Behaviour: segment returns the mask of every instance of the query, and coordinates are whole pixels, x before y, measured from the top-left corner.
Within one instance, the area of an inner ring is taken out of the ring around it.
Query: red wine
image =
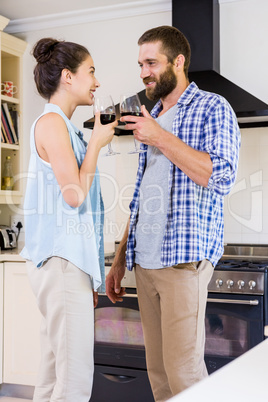
[[[116,115],[114,114],[108,114],[104,113],[106,114],[101,114],[100,117],[101,124],[103,124],[103,125],[111,123],[115,121]]]
[[[140,112],[121,112],[121,116],[123,116],[121,117],[130,115],[132,116],[136,116],[140,117],[144,115]],[[133,122],[125,122],[125,123],[129,124],[127,123],[131,124],[132,123],[133,125]]]

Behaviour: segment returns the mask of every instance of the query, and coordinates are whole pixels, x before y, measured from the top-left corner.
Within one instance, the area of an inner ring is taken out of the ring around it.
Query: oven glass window
[[[116,307],[105,307],[95,309],[95,343],[105,343],[121,345],[144,346],[144,342],[142,328],[139,311],[133,309]]]
[[[226,357],[237,357],[248,350],[249,347],[248,342],[248,321],[227,315],[215,314],[206,314],[206,337],[205,354],[210,355]]]

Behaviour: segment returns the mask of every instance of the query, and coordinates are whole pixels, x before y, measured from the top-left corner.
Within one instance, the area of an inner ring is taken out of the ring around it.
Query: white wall
[[[268,10],[268,2],[264,0],[249,0],[227,1],[220,4],[221,42],[221,73],[252,94],[268,104],[268,81],[267,76],[268,54],[268,26],[267,22]],[[241,130],[242,141],[238,173],[236,184],[230,194],[225,200],[225,243],[245,243],[268,244],[268,238],[268,191],[268,127],[259,129],[245,129]]]
[[[138,50],[137,39],[146,29],[163,24],[171,25],[171,12],[164,12],[82,24],[24,33],[17,35],[29,43],[24,60],[24,133],[25,138],[24,161],[24,169],[27,170],[30,125],[43,109],[44,102],[35,92],[32,74],[34,61],[30,53],[32,46],[39,38],[47,36],[78,42],[84,45],[90,50],[96,66],[96,75],[107,93],[111,93],[117,104],[121,92],[128,90],[141,91],[143,87],[139,74],[137,63]],[[267,50],[268,26],[266,19],[268,12],[268,2],[264,0],[220,0],[221,44],[221,73],[268,104],[268,83],[267,76],[268,54]],[[225,213],[226,217],[225,242],[242,242],[267,243],[268,235],[268,214],[265,209],[268,199],[268,170],[266,159],[268,152],[268,129],[243,130],[239,171],[237,185],[226,200]],[[102,185],[105,203],[107,209],[105,235],[107,252],[114,239],[120,239],[124,224],[128,216],[127,207],[135,176],[137,161],[136,155],[127,155],[128,150],[133,146],[131,137],[114,138],[113,147],[121,152],[120,156],[106,158],[99,156],[99,169],[105,176]],[[87,107],[81,107],[74,113],[73,122],[82,130],[83,122],[92,116],[92,110]],[[116,209],[113,205],[114,196],[121,203]],[[88,138],[90,130],[83,130]]]
[[[171,12],[165,12],[148,15],[147,14],[125,18],[115,19],[48,29],[39,31],[30,31],[16,35],[29,42],[24,59],[24,168],[26,172],[29,158],[29,135],[32,122],[42,112],[45,101],[38,95],[33,82],[33,70],[35,61],[31,54],[32,46],[42,37],[52,37],[80,43],[88,48],[93,58],[96,69],[96,76],[100,82],[103,91],[112,94],[114,101],[118,104],[121,92],[132,90],[138,92],[144,88],[139,75],[139,69],[137,61],[138,53],[137,39],[145,30],[158,25],[171,25]],[[115,239],[121,239],[128,217],[128,209],[129,200],[124,201],[124,209],[118,207],[118,199],[130,194],[130,190],[124,187],[130,183],[133,189],[137,164],[137,155],[128,155],[127,153],[133,146],[133,139],[130,135],[120,139],[116,137],[113,141],[113,147],[122,154],[115,157],[105,157],[100,155],[98,163],[99,169],[103,176],[102,181],[102,190],[106,209],[105,222],[105,232],[106,251],[113,250]],[[83,122],[93,116],[92,107],[80,107],[75,112],[72,119],[73,123],[85,133],[85,138],[89,139],[91,130],[83,129]],[[106,152],[107,148],[102,151],[102,154]]]

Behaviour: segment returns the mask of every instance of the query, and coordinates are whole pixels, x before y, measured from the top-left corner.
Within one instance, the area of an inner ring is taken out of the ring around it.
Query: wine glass
[[[128,94],[124,94],[120,96],[120,110],[121,116],[125,116],[129,115],[136,116],[142,116],[141,107],[141,103],[139,97],[137,93],[130,93]],[[146,151],[138,148],[137,143],[137,142],[134,135],[134,141],[135,149],[127,153],[131,154],[136,153],[142,153]]]
[[[96,112],[100,112],[100,121],[103,125],[111,123],[115,121],[116,117],[116,115],[114,103],[112,97],[109,95],[105,96],[103,96],[95,97],[94,104],[94,113]],[[111,144],[110,142],[108,145],[108,152],[103,156],[109,156],[119,154],[118,152],[113,151]]]

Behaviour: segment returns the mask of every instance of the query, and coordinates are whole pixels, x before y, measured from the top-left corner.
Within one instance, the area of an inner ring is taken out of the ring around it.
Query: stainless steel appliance
[[[103,401],[116,402],[126,400],[129,402],[139,402],[143,401],[150,402],[154,401],[146,369],[146,364],[144,343],[136,290],[134,272],[127,272],[127,277],[123,280],[123,285],[127,287],[127,294],[123,299],[123,303],[112,304],[106,295],[99,295],[99,302],[95,312],[95,335],[94,358],[95,365],[93,387],[92,394],[90,402],[96,402]]]
[[[224,255],[216,267],[211,281],[208,287],[208,299],[206,315],[206,339],[205,358],[209,374],[231,361],[256,345],[265,339],[265,330],[267,333],[268,317],[268,286],[267,282],[268,262],[268,246],[255,245],[245,245],[234,244],[225,246]]]
[[[205,359],[209,374],[213,372],[247,351],[265,339],[264,332],[268,325],[268,246],[236,245],[227,245],[222,258],[215,268],[208,290],[208,300],[206,314],[206,334]],[[106,400],[110,402],[127,399],[131,402],[153,401],[152,395],[146,369],[145,352],[137,298],[134,272],[127,271],[122,285],[127,287],[127,294],[122,303],[112,304],[106,295],[99,295],[99,305],[95,310],[95,374],[91,402]],[[112,263],[114,256],[110,255],[106,260],[107,270]]]
[[[14,231],[10,228],[6,226],[0,226],[0,249],[11,249],[16,247],[17,243],[16,239],[16,235]]]

